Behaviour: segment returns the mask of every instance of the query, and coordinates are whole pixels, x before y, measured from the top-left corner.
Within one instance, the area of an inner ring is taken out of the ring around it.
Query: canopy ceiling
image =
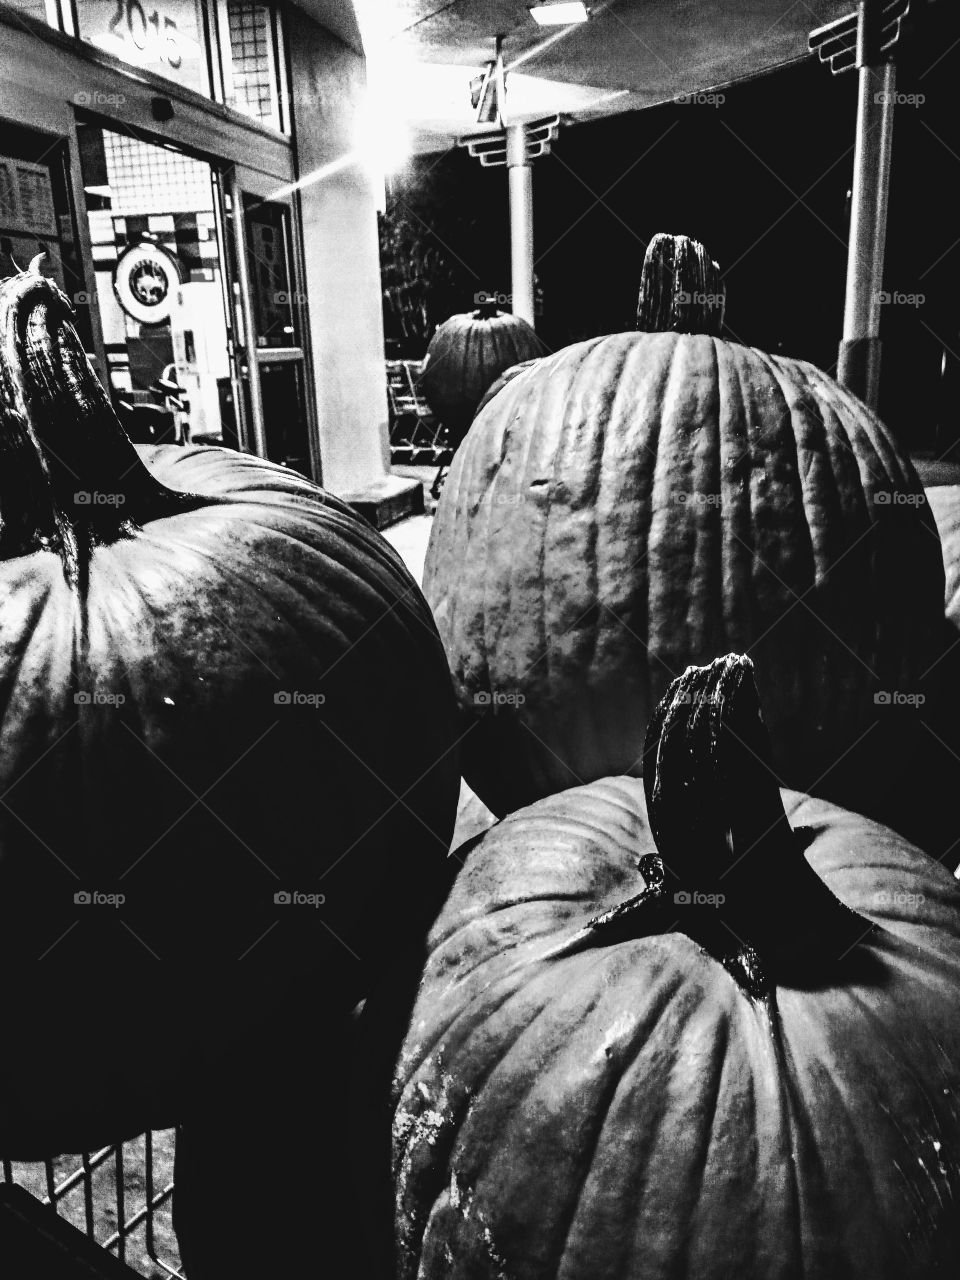
[[[854,9],[854,0],[595,0],[587,23],[565,28],[542,28],[535,23],[524,0],[355,0],[354,8],[368,57],[392,73],[396,108],[421,129],[456,135],[475,130],[467,86],[471,74],[494,56],[496,36],[502,36],[505,66],[515,68],[507,84],[511,114],[528,118],[557,110],[576,119],[654,105],[684,95],[708,91],[773,69],[806,56],[809,31]]]

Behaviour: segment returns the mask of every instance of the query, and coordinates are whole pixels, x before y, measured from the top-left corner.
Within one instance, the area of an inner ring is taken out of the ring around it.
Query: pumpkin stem
[[[94,545],[115,540],[152,518],[199,506],[207,500],[169,490],[153,478],[124,432],[72,326],[70,304],[54,282],[40,275],[36,258],[28,270],[0,282],[0,558],[9,558],[47,547],[60,553],[68,579],[77,582],[81,566]]]
[[[750,658],[732,653],[704,667],[690,667],[672,685],[654,713],[645,738],[643,773],[649,822],[667,880],[663,909],[677,921],[673,927],[687,933],[723,962],[751,995],[766,994],[775,982],[808,985],[833,969],[874,927],[870,922],[842,905],[806,861],[801,840],[790,826],[770,763],[771,755]]]
[[[686,236],[658,233],[649,242],[642,268],[636,328],[648,332],[699,333],[718,336],[722,329],[725,305],[725,292],[717,263],[713,261],[701,243]]]
[[[481,301],[478,302],[476,309],[473,313],[473,319],[492,319],[499,315],[500,311],[494,296],[489,294],[484,294]]]

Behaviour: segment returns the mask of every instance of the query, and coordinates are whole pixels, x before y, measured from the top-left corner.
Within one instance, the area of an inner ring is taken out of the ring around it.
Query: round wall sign
[[[181,275],[176,262],[171,255],[157,245],[149,242],[142,242],[127,249],[118,260],[114,273],[114,290],[121,306],[128,315],[142,324],[159,324],[169,319],[176,289],[181,284]]]

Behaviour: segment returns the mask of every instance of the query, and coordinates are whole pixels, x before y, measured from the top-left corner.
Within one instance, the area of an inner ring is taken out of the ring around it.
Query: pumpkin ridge
[[[299,625],[290,611],[284,616],[275,597],[276,583],[269,601],[261,595],[256,575],[245,575],[234,565],[224,566],[218,558],[216,549],[203,547],[199,542],[184,543],[168,536],[164,540],[167,547],[173,546],[208,563],[220,576],[230,579],[262,597],[264,613],[276,612],[283,620],[290,636],[299,636]],[[326,633],[333,638],[346,644],[351,642],[350,635],[337,624]],[[298,593],[301,600],[306,601],[311,594],[284,578],[283,585]],[[349,613],[352,618],[356,612],[355,601],[351,601]],[[253,655],[269,672],[270,666],[257,655]],[[314,554],[324,554],[322,549],[313,547]],[[328,613],[325,620],[328,624],[335,622]]]
[[[657,467],[660,441],[665,432],[665,424],[661,416],[654,413],[647,450],[652,456],[652,464],[644,473],[649,476],[649,486],[644,496],[646,516],[646,527],[641,533],[643,552],[636,563],[643,563],[643,577],[637,592],[637,603],[643,606],[643,625],[637,628],[638,634],[645,637],[645,649],[655,663],[666,669],[671,679],[675,674],[661,656],[651,628],[651,619],[655,617],[653,599],[655,588],[654,575],[651,571],[650,556],[652,533],[657,513],[656,497],[658,490]],[[674,368],[681,342],[677,335],[673,335],[667,366],[655,388],[657,397],[665,403],[667,388],[674,373]],[[643,696],[646,707],[651,710],[655,701],[650,664],[643,664]]]
[[[818,1027],[815,1020],[803,1017],[804,1035],[814,1037],[814,1043],[825,1047],[812,1064],[819,1068],[814,1074],[820,1088],[830,1091],[844,1105],[834,1108],[834,1115],[844,1123],[848,1142],[856,1148],[861,1158],[857,1163],[857,1168],[865,1173],[874,1202],[880,1207],[879,1190],[858,1125],[853,1122],[856,1111],[853,1105],[854,1099],[849,1088],[844,1089],[838,1080],[836,1072],[826,1067],[823,1059],[836,1059],[836,1052],[828,1053],[830,1044],[824,1028]],[[823,1160],[817,1156],[817,1166],[823,1169]],[[811,1141],[808,1145],[815,1153],[817,1144]]]
[[[470,1019],[473,1004],[482,1003],[485,1011],[492,1015],[498,1014],[513,997],[516,991],[512,981],[518,974],[518,966],[512,965],[494,973],[490,980],[484,981],[478,992],[469,999],[470,1009],[461,1009],[438,1030],[429,1044],[422,1040],[416,1041],[413,1056],[405,1049],[398,1062],[395,1077],[402,1071],[408,1076],[408,1082],[399,1092],[410,1089],[410,1078],[422,1071],[435,1051],[440,1055],[451,1049],[446,1039],[456,1033],[458,1046],[466,1040],[462,1024]],[[485,965],[495,964],[495,957],[489,957],[481,961],[463,977],[464,984],[468,984]],[[431,946],[427,964],[428,972],[436,957],[445,949],[447,938],[435,948]],[[502,991],[490,992],[495,987],[502,987]],[[523,939],[518,939],[518,945],[522,945]]]
[[[786,1215],[793,1238],[791,1247],[784,1251],[801,1258],[801,1272],[805,1269],[803,1262],[807,1256],[810,1234],[805,1222],[809,1215],[807,1197],[803,1194],[797,1166],[797,1152],[803,1136],[809,1137],[802,1122],[804,1117],[797,1112],[801,1102],[797,1096],[792,1057],[784,1037],[780,1013],[775,995],[764,1002],[762,1016],[770,1047],[776,1066],[776,1083],[779,1147],[779,1165],[784,1175],[785,1191],[791,1212]]]
[[[720,558],[724,585],[723,626],[730,643],[738,650],[746,652],[753,647],[759,628],[760,606],[753,577],[755,534],[751,486],[752,478],[752,444],[750,436],[750,395],[740,348],[719,342],[715,347],[717,354],[717,369],[725,375],[720,389],[720,457],[722,496],[729,496],[729,501],[722,503],[723,523],[723,539]],[[745,589],[742,593],[729,590],[729,583],[743,581]],[[737,395],[729,395],[730,384],[735,384]]]
[[[689,561],[689,576],[685,616],[690,652],[706,656],[729,648],[729,641],[725,633],[722,602],[723,596],[721,573],[723,535],[722,504],[711,501],[693,505],[690,514],[693,538]],[[712,355],[712,377],[705,380],[708,397],[698,396],[697,426],[689,438],[691,491],[696,496],[722,497],[719,443],[722,388],[720,382],[717,340],[711,337],[698,340]]]
[[[345,521],[342,529],[336,526],[337,532],[350,552],[365,551],[377,562],[377,568],[382,571],[390,569],[394,578],[399,577],[405,588],[388,601],[380,592],[380,599],[394,610],[407,602],[413,591],[420,592],[417,583],[400,557],[385,540],[367,539],[363,536],[367,530],[360,529],[359,536],[354,536],[354,530],[361,528]],[[309,548],[315,552],[320,550],[316,542],[304,535],[295,535],[288,530],[255,521],[247,521],[242,524],[241,528],[261,530],[271,538],[281,541],[288,540],[301,547]],[[335,557],[331,547],[323,547],[321,552],[327,561],[344,574],[348,571],[348,558]],[[417,616],[416,611],[407,610],[429,634],[433,643],[438,642],[434,631],[423,618]],[[323,530],[319,522],[314,520],[311,534],[322,534]],[[389,576],[384,572],[384,580]]]
[[[914,1070],[912,1064],[913,1054],[900,1054],[906,1060],[899,1070],[905,1071],[915,1088],[917,1096],[930,1104],[928,1123],[930,1134],[936,1133],[943,1136],[943,1118],[934,1105],[934,1097]],[[915,1221],[922,1226],[922,1220],[933,1216],[928,1213],[921,1214],[918,1203],[929,1199],[926,1184],[917,1179],[911,1165],[906,1161],[901,1173],[913,1193]],[[854,990],[845,993],[860,1009],[872,1026],[879,1031],[886,1046],[896,1043],[889,1028],[879,1019],[859,992]],[[896,1119],[887,1112],[897,1136],[902,1144],[908,1157],[914,1153],[913,1135],[899,1124]],[[887,1111],[878,1090],[878,1081],[875,1077],[872,1082],[877,1096],[877,1104],[881,1111]],[[894,1068],[898,1063],[898,1058],[887,1048],[887,1055]],[[952,1199],[949,1179],[945,1177],[947,1195]],[[938,1204],[942,1207],[943,1201],[934,1181]],[[864,1063],[867,1068],[872,1064]],[[955,1177],[954,1186],[958,1183]]]
[[[668,977],[660,984],[661,989],[647,996],[648,1006],[641,1017],[636,1016],[629,1038],[630,1046],[617,1061],[608,1060],[602,1071],[600,1088],[608,1107],[613,1104],[621,1088],[629,1078],[629,1066],[635,1054],[643,1051],[666,1010],[672,1006],[683,983],[682,975],[674,975],[673,982]],[[485,1073],[483,1083],[473,1098],[472,1109],[481,1110],[488,1105],[487,1093],[497,1085],[496,1074],[505,1069],[509,1059],[522,1064],[532,1060],[526,1042],[532,1037],[542,1036],[548,1027],[537,1025],[543,1017],[549,1017],[550,978],[549,965],[540,973],[533,974],[528,980],[533,991],[543,990],[543,997],[537,996],[537,1010],[518,1033],[512,1034],[506,1051],[498,1057],[494,1069]],[[499,1133],[509,1133],[512,1119],[549,1080],[551,1072],[561,1068],[569,1050],[563,1039],[554,1040],[549,1058],[536,1054],[537,1071],[535,1076],[522,1072],[508,1110],[499,1102]],[[491,1160],[495,1155],[492,1144],[486,1144],[484,1150],[474,1150],[474,1166],[469,1173],[469,1181],[477,1190],[492,1179]],[[577,1151],[577,1167],[582,1168],[584,1182],[589,1176],[597,1147],[603,1136],[603,1115],[594,1127],[590,1153]],[[602,989],[581,1015],[582,1025],[587,1026],[603,997]],[[581,955],[576,959],[593,964],[599,963],[610,970],[611,957]],[[569,1226],[575,1223],[580,1191],[569,1193],[570,1211]],[[544,1254],[562,1259],[563,1251],[558,1251],[555,1238],[553,1244],[543,1249]],[[462,1125],[458,1142],[467,1146],[469,1137]],[[555,1237],[559,1222],[552,1229]],[[564,1248],[569,1235],[565,1230]]]
[[[488,1005],[490,983],[485,984],[478,996],[443,1029],[422,1054],[423,1042],[417,1044],[418,1058],[414,1067],[404,1053],[397,1065],[394,1082],[402,1070],[407,1079],[401,1090],[393,1090],[395,1113],[393,1134],[402,1129],[403,1135],[399,1147],[395,1136],[392,1162],[398,1219],[404,1219],[405,1236],[418,1217],[424,1223],[415,1246],[407,1240],[401,1242],[401,1251],[410,1252],[422,1245],[434,1210],[450,1180],[455,1144],[459,1142],[462,1128],[492,1076],[513,1049],[512,1042],[484,1062],[480,1072],[458,1083],[457,1095],[452,1104],[448,1092],[450,1080],[444,1081],[443,1055],[451,1051],[447,1038],[457,1031],[456,1048],[462,1050],[469,1044],[470,1028],[465,1035],[460,1023],[469,1022],[474,1000],[482,1000],[485,1016],[497,1016],[518,992],[509,980],[515,977],[514,969],[510,968],[495,977],[496,984],[508,983],[502,998]],[[415,1170],[410,1141],[416,1137],[423,1099],[438,1112],[439,1128],[430,1144],[430,1159]],[[428,1196],[431,1203],[426,1215],[411,1214],[400,1207],[402,1198],[408,1198],[411,1179],[416,1183],[415,1194]],[[435,1068],[443,1082],[440,1096],[447,1094],[442,1108],[428,1096],[433,1085],[434,1065],[429,1061],[437,1051]],[[410,1096],[415,1096],[421,1109],[414,1113],[404,1102]],[[420,1087],[428,1088],[421,1077],[425,1071],[430,1071],[431,1083],[426,1095]],[[438,1140],[441,1133],[449,1133],[449,1140],[441,1146]],[[437,1192],[422,1191],[424,1180]],[[534,1022],[541,1011],[533,1010],[530,1023]],[[476,1176],[471,1179],[474,1185],[481,1180]]]
[[[639,1018],[632,1038],[633,1052],[608,1068],[606,1085],[601,1091],[596,1121],[593,1125],[593,1138],[590,1151],[582,1154],[582,1175],[579,1179],[579,1185],[572,1186],[568,1192],[569,1216],[562,1243],[557,1251],[560,1261],[555,1280],[562,1280],[563,1261],[568,1251],[588,1182],[614,1105],[621,1090],[630,1076],[630,1068],[638,1053],[643,1049],[648,1033],[648,1029]],[[584,1015],[585,1022],[589,1017],[592,1010],[587,1010]],[[659,1017],[655,1016],[650,1020],[654,1026]]]
[[[416,588],[416,584],[411,577],[406,589],[394,599],[387,598],[381,589],[385,584],[358,584],[366,595],[351,597],[344,594],[345,581],[341,586],[341,601],[348,606],[351,616],[357,611],[357,603],[362,599],[368,604],[374,601],[383,606],[384,612],[367,627],[367,631],[371,630],[390,612],[404,619],[404,628],[409,630],[409,609],[400,610],[400,606],[406,602]],[[269,535],[281,541],[288,537],[298,546],[309,548],[314,554],[322,557],[343,578],[347,578],[348,562],[333,554],[330,547],[306,538],[295,538],[283,531],[243,522],[241,530],[257,527],[264,528]],[[222,571],[214,549],[203,547],[198,541],[184,542],[167,534],[164,539],[165,544],[176,546],[185,551],[199,555]],[[236,580],[255,590],[258,586],[256,577],[244,577],[232,565],[226,572]],[[284,577],[284,587],[296,591],[304,602],[313,594]],[[292,635],[296,633],[298,625],[293,614],[288,614],[286,619]],[[419,624],[435,640],[425,620],[418,619]],[[341,631],[339,637],[347,643],[352,637]],[[272,599],[268,608],[274,608],[278,603]],[[356,644],[361,637],[354,637],[352,642]]]
[[[51,596],[55,590],[53,583],[46,581],[43,596],[29,602],[29,612],[24,622],[24,639],[17,649],[15,664],[11,667],[5,664],[3,673],[4,683],[9,689],[9,695],[0,707],[0,743],[2,743],[2,732],[14,702],[14,697],[30,647],[32,637],[38,629],[38,625],[51,602]],[[56,559],[55,553],[50,549],[47,553]]]
[[[838,539],[848,547],[844,501],[845,486],[841,486],[829,445],[830,431],[815,410],[812,424],[805,415],[807,405],[806,386],[798,397],[782,375],[781,364],[762,351],[754,355],[767,368],[779,396],[775,448],[784,451],[793,463],[789,476],[785,476],[781,485],[790,502],[779,503],[772,497],[774,484],[759,492],[754,481],[765,481],[766,459],[753,448],[750,495],[753,541],[752,588],[762,631],[750,647],[755,654],[766,640],[768,647],[786,615],[802,609],[803,623],[792,644],[798,646],[809,643],[810,629],[816,619],[819,627],[812,633],[822,641],[824,621],[820,610],[824,560],[833,554],[833,547],[824,541],[833,532],[833,518],[844,525]],[[778,526],[770,537],[764,537],[756,514],[763,511],[793,510],[804,518],[790,521],[787,534]],[[821,686],[815,686],[814,714],[821,725],[823,718]],[[835,681],[829,700],[836,707],[845,691],[837,689]],[[775,573],[769,563],[780,556],[781,574]],[[820,516],[828,502],[832,519],[825,522]],[[754,400],[753,409],[758,419],[763,416]],[[808,479],[816,466],[815,480]],[[796,618],[791,625],[796,633]]]
[[[656,453],[660,429],[655,426],[648,439],[643,438],[649,415],[644,412],[651,393],[660,395],[670,376],[668,368],[661,382],[645,390],[644,400],[638,400],[637,390],[633,385],[623,386],[634,366],[642,364],[642,351],[634,339],[623,344],[621,361],[616,365],[617,381],[609,417],[611,424],[624,420],[632,442],[637,440],[638,478],[642,483],[633,496],[638,517],[647,514],[646,528],[641,528],[638,541],[645,546],[647,533],[653,517]],[[646,593],[642,588],[637,594],[634,612],[628,614],[628,625],[641,638],[647,636],[648,616],[643,605]],[[603,512],[598,514],[598,522],[609,525],[610,542],[615,546],[620,534],[615,528],[618,513],[612,503],[608,503]],[[609,486],[618,499],[621,495],[622,477],[617,468],[611,468]],[[590,655],[591,662],[600,657],[599,648],[606,637],[598,626]],[[648,577],[647,554],[645,550],[630,566],[631,571],[642,566],[642,572]],[[620,401],[626,401],[633,413],[625,413]],[[616,439],[617,432],[607,430],[603,435]],[[643,696],[649,700],[650,690],[646,686]],[[608,549],[607,562],[614,559]],[[617,618],[615,630],[622,625]],[[601,458],[601,467],[606,458],[605,453]]]
[[[689,1273],[691,1248],[696,1225],[697,1208],[703,1186],[715,1136],[720,1099],[722,1095],[724,1076],[729,1069],[728,1049],[730,1042],[729,1022],[721,1017],[714,1017],[712,1026],[717,1033],[711,1046],[712,1060],[709,1064],[709,1078],[712,1083],[709,1101],[709,1120],[704,1117],[702,1124],[702,1138],[700,1142],[700,1158],[696,1161],[695,1180],[685,1192],[691,1208],[686,1217],[685,1227],[676,1231],[683,1243],[677,1262],[684,1273]]]

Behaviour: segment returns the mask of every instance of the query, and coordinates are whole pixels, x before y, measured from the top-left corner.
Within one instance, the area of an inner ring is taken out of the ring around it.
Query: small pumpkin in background
[[[960,970],[960,888],[946,870],[890,830],[819,800],[775,787],[749,660],[732,654],[675,682],[649,725],[643,781],[614,776],[549,797],[508,816],[461,854],[465,864],[429,937],[429,956],[395,1077],[393,1134],[397,1267],[400,1280],[562,1276],[567,1280],[719,1280],[801,1276],[810,1280],[925,1280],[960,1268],[960,1033],[956,996]]]
[[[161,447],[136,450],[126,438],[70,324],[69,304],[54,284],[31,269],[0,286],[0,794],[0,951],[6,976],[0,1063],[0,1155],[31,1159],[54,1151],[90,1149],[130,1132],[173,1124],[193,1064],[249,1034],[292,976],[313,972],[317,1021],[351,1009],[391,946],[432,917],[434,882],[443,865],[454,824],[459,781],[455,711],[444,654],[426,602],[396,552],[347,505],[291,471],[225,449]]]
[[[511,366],[502,373],[483,395],[477,406],[474,417],[478,415],[490,400],[505,386],[526,370],[536,363],[536,359],[530,359]]]
[[[425,397],[431,409],[450,432],[455,446],[459,444],[467,430],[485,393],[508,368],[544,354],[545,348],[531,326],[521,318],[498,308],[496,302],[483,296],[474,312],[454,315],[439,326],[428,345],[421,383]]]
[[[943,572],[936,530],[915,472],[874,413],[820,369],[717,338],[723,299],[706,252],[676,245],[674,284],[663,237],[651,244],[640,309],[643,316],[674,315],[671,299],[689,295],[710,333],[633,332],[583,341],[539,360],[502,388],[480,413],[451,467],[430,536],[423,583],[446,648],[462,712],[472,726],[463,743],[464,775],[481,800],[501,815],[548,794],[607,775],[640,772],[643,734],[653,708],[678,672],[735,648],[756,658],[778,774],[785,784],[808,789],[904,828],[923,815],[903,768],[917,757],[918,695],[934,705],[935,663],[942,646]]]

